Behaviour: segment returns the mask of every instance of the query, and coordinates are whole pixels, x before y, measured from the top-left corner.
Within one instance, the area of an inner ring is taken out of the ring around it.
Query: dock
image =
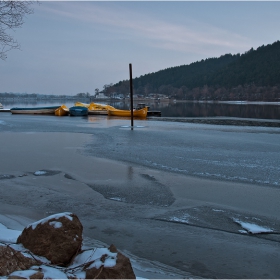
[[[148,109],[147,115],[148,117],[150,116],[154,116],[161,117],[161,111],[152,110],[151,111],[149,106],[145,106],[147,105],[144,103],[138,103],[136,109],[141,109],[145,107],[149,108]]]
[[[150,116],[154,116],[161,117],[161,111],[148,111],[147,114],[148,118]]]

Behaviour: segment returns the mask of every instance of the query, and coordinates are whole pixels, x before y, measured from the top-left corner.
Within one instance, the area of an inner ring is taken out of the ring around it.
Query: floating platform
[[[154,116],[161,117],[161,111],[148,111],[147,114],[148,118],[150,116]]]
[[[160,117],[161,115],[161,111],[154,111],[156,110],[151,111],[149,106],[145,106],[147,105],[144,103],[139,103],[136,108],[136,109],[140,109],[146,107],[148,108],[147,115],[147,117],[151,116],[155,116]]]

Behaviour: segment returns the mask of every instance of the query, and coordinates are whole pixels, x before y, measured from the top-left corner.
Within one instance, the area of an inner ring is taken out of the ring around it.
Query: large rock
[[[54,264],[62,266],[66,266],[80,250],[82,245],[82,235],[83,227],[77,216],[75,214],[67,212],[53,215],[32,224],[25,228],[22,233],[17,239],[17,243],[22,243],[24,247],[28,249],[33,253],[40,256],[44,256]]]
[[[114,245],[109,246],[109,251],[112,253],[116,253],[116,257],[115,261],[114,258],[111,254],[104,254],[97,260],[88,264],[87,268],[85,268],[86,272],[86,279],[137,279],[134,273],[129,259],[118,251]],[[106,262],[110,263],[111,260],[115,262],[113,266],[107,265],[106,266]]]
[[[0,276],[6,276],[17,270],[24,270],[29,268],[34,265],[38,265],[42,263],[40,261],[36,261],[35,259],[24,256],[22,253],[15,250],[9,246],[0,246]]]

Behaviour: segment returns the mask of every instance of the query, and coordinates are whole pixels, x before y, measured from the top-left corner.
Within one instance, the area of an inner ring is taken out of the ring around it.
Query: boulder
[[[102,255],[99,259],[94,262],[98,264],[99,265],[92,265],[95,263],[93,262],[89,263],[87,267],[85,268],[86,274],[86,279],[136,279],[136,277],[133,271],[129,258],[128,258],[118,251],[114,245],[109,246],[109,251],[112,253],[116,253],[116,257],[115,264],[114,266],[109,266],[105,264],[107,259],[109,258],[113,259],[113,257],[111,257],[107,254]]]
[[[51,263],[56,265],[65,266],[70,263],[73,257],[80,251],[82,244],[82,235],[83,227],[77,216],[72,213],[67,212],[53,215],[36,222],[26,227],[18,238],[16,243],[21,243],[24,247],[28,249],[33,253],[40,256],[46,257]]]
[[[24,256],[22,253],[15,250],[9,246],[0,246],[0,276],[6,276],[17,270],[24,270],[29,268],[34,265],[40,265],[41,263],[40,261],[36,261],[35,259]]]

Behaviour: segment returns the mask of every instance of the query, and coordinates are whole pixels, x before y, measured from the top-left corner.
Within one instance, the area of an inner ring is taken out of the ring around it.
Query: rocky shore
[[[15,279],[82,279],[136,279],[129,258],[120,253],[113,244],[108,248],[82,248],[83,244],[83,227],[78,217],[72,213],[67,212],[55,214],[33,223],[25,227],[23,231],[19,233],[18,237],[11,238],[6,236],[16,232],[3,228],[0,234],[0,278]],[[4,242],[6,238],[10,242]]]

